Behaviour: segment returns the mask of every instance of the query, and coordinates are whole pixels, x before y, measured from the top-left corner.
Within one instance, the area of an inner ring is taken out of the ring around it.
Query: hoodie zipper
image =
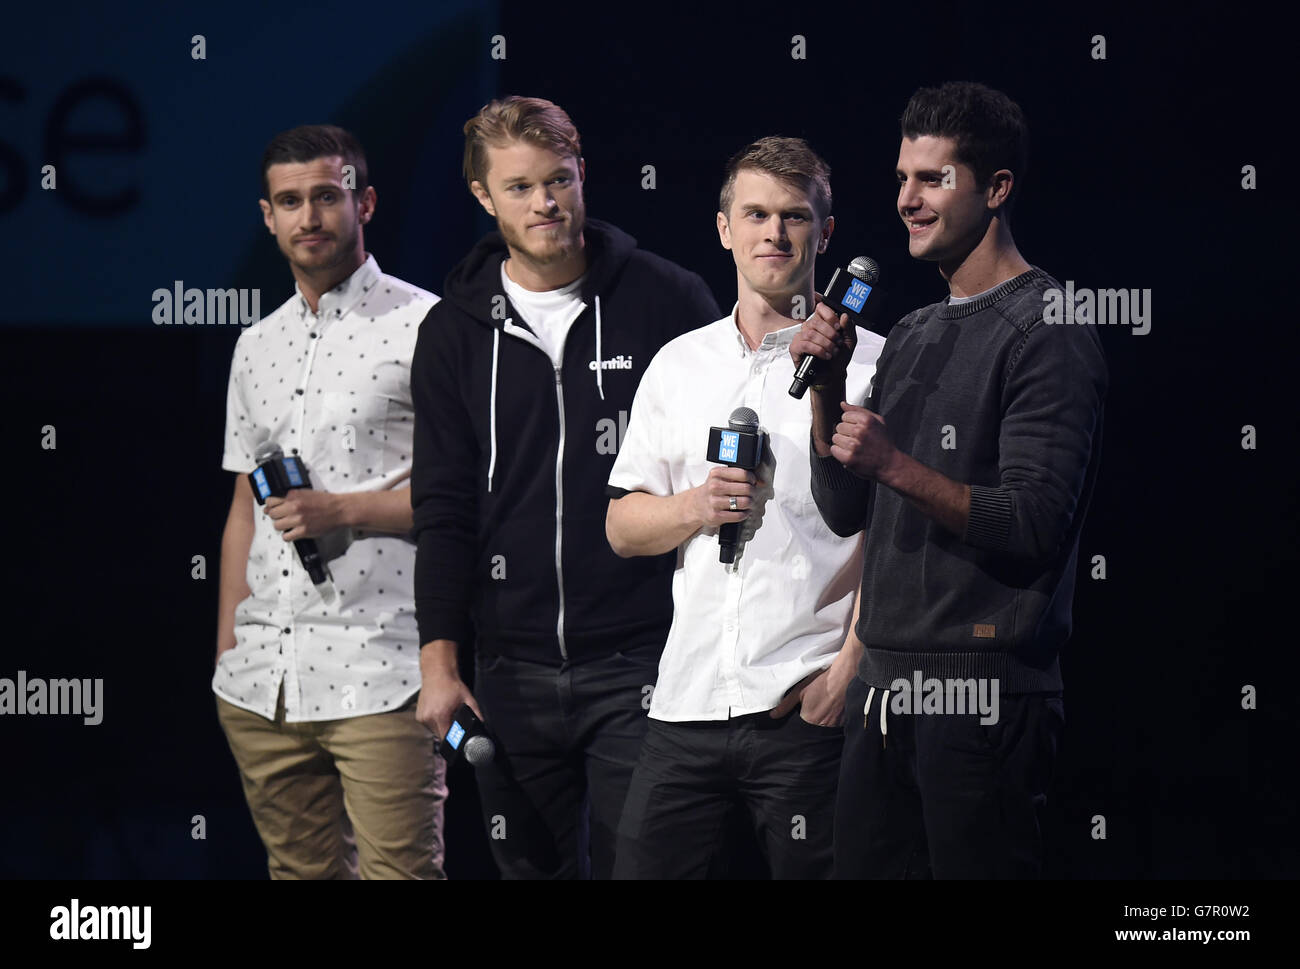
[[[564,629],[565,606],[562,561],[563,492],[562,476],[566,429],[561,368],[552,363],[555,380],[559,433],[555,471],[556,498],[555,517],[556,523],[555,546],[555,564],[558,590],[557,639],[562,659],[567,662],[568,658]],[[512,320],[506,319],[503,325],[504,332],[534,346],[550,360],[550,356],[540,342],[529,330],[513,325]],[[567,333],[560,349],[562,360]]]
[[[561,368],[554,367],[559,423],[559,437],[556,462],[556,530],[555,547],[556,571],[559,599],[559,605],[557,621],[557,635],[562,659],[568,662],[567,649],[564,632],[564,621],[565,603],[562,562],[563,488],[562,477],[566,427]]]

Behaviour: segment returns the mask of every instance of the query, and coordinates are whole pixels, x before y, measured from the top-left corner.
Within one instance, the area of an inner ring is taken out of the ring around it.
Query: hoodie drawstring
[[[602,324],[600,304],[600,297],[596,294],[595,299],[596,331],[595,342],[596,381],[599,394],[602,401],[604,400],[603,385],[602,347]]]
[[[887,729],[887,705],[889,690],[885,690],[882,695],[882,701],[880,705],[880,726],[882,738],[882,748],[886,745]],[[873,686],[869,688],[868,698],[864,707],[864,729],[868,727],[870,706],[874,697],[875,687]]]
[[[491,494],[497,453],[496,401],[497,393],[500,335],[501,330],[493,328],[493,347],[490,400],[490,458],[487,479],[487,491]],[[504,324],[509,325],[510,320],[506,320]]]
[[[487,480],[487,491],[491,494],[497,454],[497,430],[496,411],[499,353],[501,329],[493,329],[493,350],[490,401],[490,443],[491,449]],[[603,329],[599,294],[595,298],[596,329],[595,342],[596,383],[601,400],[605,399],[603,388],[602,343]],[[513,319],[505,319],[503,328],[512,325]]]

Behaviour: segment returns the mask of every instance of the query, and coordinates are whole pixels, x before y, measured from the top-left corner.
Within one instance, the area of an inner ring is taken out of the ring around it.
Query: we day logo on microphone
[[[841,301],[844,307],[854,313],[861,312],[872,289],[871,286],[855,278],[851,282]]]
[[[453,748],[458,749],[465,734],[465,728],[457,722],[453,722],[445,738],[446,742]]]

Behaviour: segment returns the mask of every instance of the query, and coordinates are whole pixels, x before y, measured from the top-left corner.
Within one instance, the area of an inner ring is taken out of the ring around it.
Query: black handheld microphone
[[[879,294],[880,268],[870,257],[860,256],[853,260],[845,270],[837,268],[831,278],[822,300],[838,314],[848,314],[853,324],[862,326],[886,336],[889,328],[881,328],[876,322],[875,317],[882,300]],[[808,385],[813,381],[820,360],[812,354],[804,354],[797,367],[794,380],[788,392],[797,399],[803,397]]]
[[[752,471],[756,470],[763,461],[766,434],[759,430],[759,421],[757,413],[748,407],[739,407],[730,414],[728,428],[710,427],[706,461]],[[726,564],[734,562],[740,531],[741,522],[729,522],[721,525],[719,531],[719,561]]]
[[[467,704],[462,704],[457,710],[446,735],[438,749],[450,765],[462,752],[469,763],[476,766],[492,760],[495,755],[495,743],[488,734],[485,725],[473,712]]]
[[[258,467],[248,475],[256,501],[261,505],[270,497],[285,497],[290,490],[297,488],[310,488],[307,467],[296,457],[285,457],[280,447],[270,439],[258,446],[254,456]],[[309,574],[313,583],[319,586],[326,582],[326,569],[314,539],[305,538],[293,541],[300,561]]]

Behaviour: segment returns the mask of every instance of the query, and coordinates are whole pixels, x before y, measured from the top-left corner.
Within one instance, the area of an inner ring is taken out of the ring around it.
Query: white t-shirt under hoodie
[[[528,291],[508,277],[504,260],[501,265],[501,277],[504,290],[523,320],[534,333],[549,355],[555,367],[561,367],[564,342],[573,323],[587,306],[579,294],[585,274],[562,288],[541,292]]]

